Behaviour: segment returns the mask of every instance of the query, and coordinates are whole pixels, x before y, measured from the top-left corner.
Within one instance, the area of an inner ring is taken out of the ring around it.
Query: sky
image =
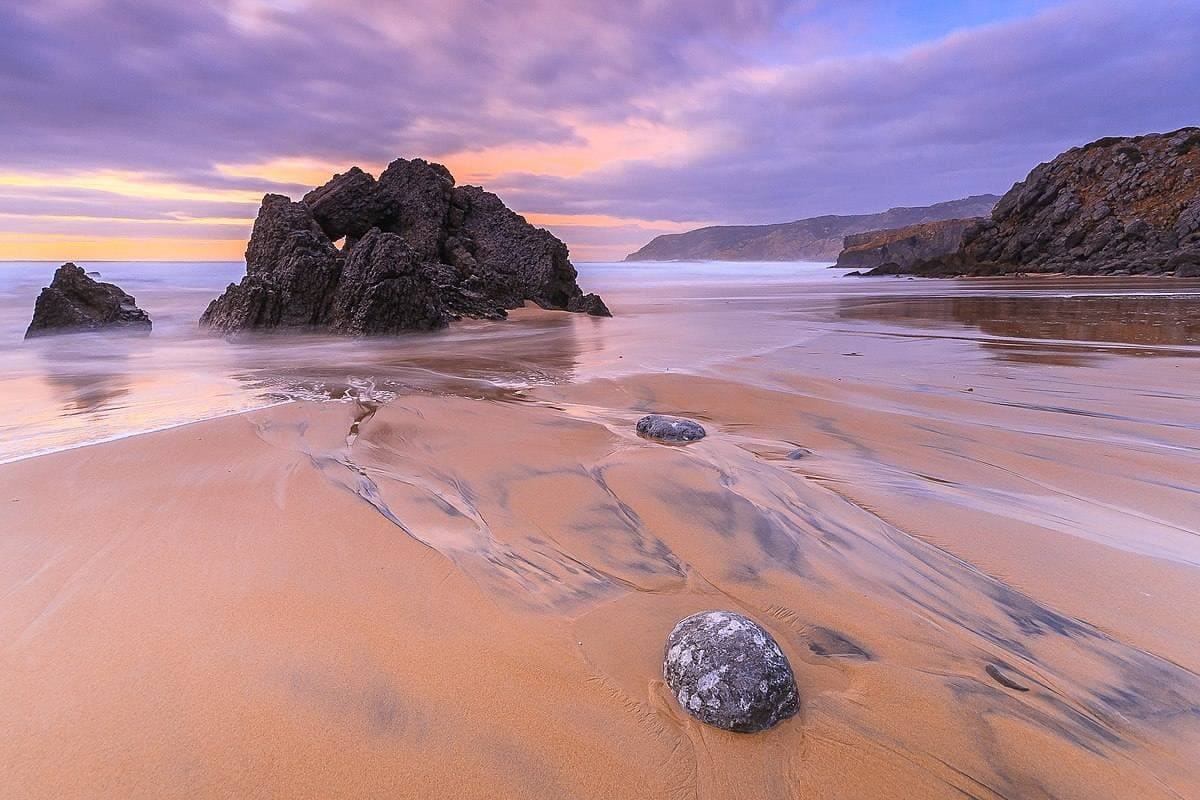
[[[1193,0],[1042,2],[811,0],[357,0],[42,0],[0,4],[0,259],[240,260],[262,194],[276,191],[296,198],[354,164],[377,174],[394,157],[421,157],[445,163],[460,182],[484,185],[529,219],[564,238],[576,260],[619,259],[656,236],[706,225],[778,222],[827,213],[865,213],[1006,190],[1039,162],[1098,137],[1171,130],[1200,122],[1200,2]]]

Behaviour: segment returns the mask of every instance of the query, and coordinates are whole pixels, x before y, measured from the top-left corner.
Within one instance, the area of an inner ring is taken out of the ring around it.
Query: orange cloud
[[[664,233],[684,232],[716,223],[686,221],[682,222],[663,220],[648,220],[596,214],[546,214],[532,213],[523,215],[532,224],[543,227],[561,227],[580,226],[596,228],[635,228],[659,234]]]
[[[215,168],[218,173],[226,177],[260,179],[283,184],[295,184],[311,187],[323,185],[335,174],[343,172],[355,164],[349,163],[335,163],[319,159],[305,158],[282,158],[258,163],[230,163],[218,164]],[[359,167],[375,175],[382,171],[383,165],[374,165],[367,163],[358,163]],[[255,203],[262,198],[256,196]]]
[[[160,177],[149,173],[115,170],[50,173],[0,173],[0,187],[56,189],[87,189],[131,198],[180,201],[222,201],[258,204],[261,200],[260,192],[237,189],[217,189],[164,180]]]
[[[437,154],[401,154],[410,157],[426,157],[447,165],[459,183],[488,183],[505,174],[519,172],[558,177],[572,177],[622,161],[635,160],[653,160],[657,163],[670,163],[691,157],[707,147],[707,140],[698,134],[647,121],[631,120],[607,125],[570,124],[577,138],[567,144],[529,143]],[[313,158],[281,158],[259,163],[226,163],[217,165],[215,170],[227,177],[253,178],[316,187],[353,165],[348,161],[339,163]],[[387,165],[358,162],[357,166],[377,176]]]
[[[250,229],[252,218],[191,216],[181,211],[161,219],[133,219],[120,216],[119,209],[109,217],[25,214],[0,214],[0,252],[0,259],[58,259],[241,260],[246,240],[210,238],[225,231],[196,231],[195,238],[186,236],[187,227],[236,225]],[[447,165],[461,183],[491,184],[506,174],[522,172],[557,177],[573,177],[624,161],[649,159],[661,164],[692,157],[707,146],[703,136],[656,123],[635,120],[609,125],[582,124],[563,119],[576,133],[574,140],[563,144],[533,143],[429,155]],[[217,189],[173,181],[149,173],[115,170],[50,173],[0,173],[0,185],[28,189],[87,189],[124,197],[177,203],[223,201],[258,205],[260,192],[233,188]],[[574,232],[590,242],[571,246],[576,259],[619,258],[654,235],[689,230],[706,223],[639,219],[597,214],[530,214],[526,217],[534,224],[555,229],[570,245]],[[283,184],[317,187],[352,164],[293,156],[256,163],[227,163],[216,165],[216,172],[228,178],[263,179]],[[71,231],[75,222],[80,226],[102,224],[144,226],[158,235],[140,236],[136,229],[120,231],[126,235],[94,236]],[[54,223],[63,234],[19,233],[20,219]],[[595,243],[595,234],[611,228],[611,242]],[[386,165],[359,163],[362,168],[377,175]]]
[[[249,229],[254,222],[253,218],[219,217],[199,217],[176,212],[169,213],[167,218],[140,218],[112,216],[34,214],[24,214],[0,212],[0,219],[14,219],[73,223],[119,223],[125,225],[180,226],[199,226],[230,225],[243,226]]]
[[[239,261],[243,260],[246,243],[245,239],[139,238],[97,237],[62,235],[39,235],[35,238],[25,234],[0,232],[0,259],[9,260],[87,261],[104,260],[199,261]]]
[[[572,125],[578,140],[564,144],[535,143],[504,146],[445,154],[441,159],[462,183],[487,183],[506,173],[520,172],[559,177],[574,177],[621,161],[638,160],[653,160],[659,163],[671,163],[694,155],[706,146],[705,140],[695,134],[652,122],[632,120],[608,125]]]

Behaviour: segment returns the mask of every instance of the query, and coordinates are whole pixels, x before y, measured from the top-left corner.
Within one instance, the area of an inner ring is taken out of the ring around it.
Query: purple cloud
[[[216,165],[302,158],[341,164],[381,164],[400,154],[438,158],[471,148],[583,146],[590,128],[652,123],[680,137],[680,151],[638,155],[608,152],[584,173],[499,165],[489,186],[524,213],[607,215],[626,218],[764,223],[823,213],[862,212],[1005,189],[1037,163],[1070,146],[1106,135],[1169,129],[1200,121],[1200,63],[1193,55],[1200,32],[1200,7],[1189,0],[1079,2],[1031,13],[1027,5],[997,4],[991,25],[981,4],[971,4],[970,26],[955,31],[955,11],[915,4],[911,31],[892,7],[865,1],[705,0],[526,2],[247,0],[192,4],[164,0],[44,0],[0,9],[0,173],[131,170],[206,189],[299,194],[307,187],[219,173]],[[5,186],[0,182],[0,213],[153,219],[180,213],[200,217],[252,216],[253,205],[226,201],[105,198],[104,192]],[[561,226],[560,232],[588,248],[604,243],[605,227]],[[624,246],[640,229],[613,225],[607,241]],[[13,217],[4,217],[0,230],[37,232]],[[866,44],[889,39],[883,52]]]
[[[718,219],[729,222],[777,221],[825,213],[857,213],[1005,190],[1035,165],[1066,149],[1103,136],[1167,130],[1200,122],[1200,62],[1192,56],[1200,29],[1200,6],[1180,1],[1132,5],[1079,3],[1017,22],[966,31],[896,54],[832,59],[780,70],[776,79],[756,87],[732,80],[713,89],[704,102],[682,111],[677,122],[686,128],[718,130],[721,148],[679,166],[627,162],[575,179],[526,174],[506,176],[498,188],[521,207],[557,213],[611,213],[660,219]]]

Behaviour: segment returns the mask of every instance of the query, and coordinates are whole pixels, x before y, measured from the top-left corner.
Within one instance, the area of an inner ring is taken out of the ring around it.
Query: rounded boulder
[[[638,421],[636,428],[639,435],[660,441],[674,443],[684,443],[698,440],[706,437],[706,431],[698,422],[684,418],[653,414],[644,417]]]
[[[668,636],[663,667],[665,681],[684,710],[703,723],[731,731],[748,733],[765,730],[796,714],[799,709],[799,695],[789,662],[772,636],[755,622],[737,613],[725,611],[707,611],[689,616],[678,623]]]

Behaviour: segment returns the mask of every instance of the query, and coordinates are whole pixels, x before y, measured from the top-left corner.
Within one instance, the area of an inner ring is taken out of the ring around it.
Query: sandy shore
[[[1105,369],[977,363],[939,371],[925,357],[936,342],[833,336],[812,347],[734,361],[708,375],[657,374],[514,391],[409,394],[381,407],[347,403],[297,403],[0,466],[0,780],[7,798],[147,797],[1180,798],[1200,796],[1200,663],[1196,456],[1200,445],[1192,398],[1168,391],[1185,359],[1116,359]],[[801,715],[762,735],[736,735],[704,727],[682,714],[660,680],[662,642],[680,616],[711,607],[741,611],[768,627],[791,659],[802,695]],[[637,417],[654,409],[703,419],[711,436],[686,448],[657,445],[632,434]],[[1029,690],[1001,686],[987,666]]]

